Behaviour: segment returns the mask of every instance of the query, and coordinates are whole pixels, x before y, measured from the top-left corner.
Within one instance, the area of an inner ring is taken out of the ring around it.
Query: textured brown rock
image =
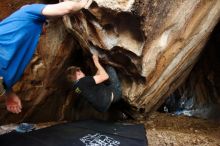
[[[127,100],[133,105],[138,108],[144,108],[146,113],[156,108],[164,101],[163,99],[176,89],[185,79],[188,75],[198,58],[198,57],[210,34],[219,19],[220,13],[220,5],[219,1],[208,1],[204,0],[198,1],[161,1],[156,0],[152,1],[136,2],[132,7],[134,12],[130,13],[120,12],[99,7],[95,6],[91,7],[89,11],[85,11],[77,16],[64,16],[64,23],[71,33],[79,40],[82,47],[86,50],[94,46],[100,54],[104,52],[109,57],[109,63],[117,67],[122,75],[123,92]]]
[[[94,0],[94,2],[96,2],[100,8],[101,7],[108,8],[113,10],[120,11],[126,11],[130,12],[135,2],[135,0],[110,0],[112,1],[104,0]]]
[[[131,1],[133,0],[102,1],[96,0],[89,10],[84,10],[76,14],[66,16],[63,18],[50,19],[46,35],[42,37],[35,56],[27,69],[21,82],[17,83],[14,88],[22,99],[24,107],[22,114],[18,115],[13,115],[6,112],[2,102],[0,112],[0,121],[5,122],[28,120],[31,121],[40,121],[72,119],[95,117],[106,119],[109,117],[108,113],[99,113],[93,109],[84,101],[78,101],[70,91],[65,81],[64,72],[67,66],[74,64],[82,66],[84,70],[88,73],[94,72],[94,67],[91,63],[90,52],[95,50],[99,52],[100,57],[106,56],[107,60],[107,64],[114,66],[117,70],[122,84],[124,99],[138,109],[144,109],[144,113],[147,113],[158,108],[169,94],[176,90],[179,85],[183,83],[197,61],[200,54],[209,36],[220,17],[220,0],[189,0],[169,1],[157,0]]]

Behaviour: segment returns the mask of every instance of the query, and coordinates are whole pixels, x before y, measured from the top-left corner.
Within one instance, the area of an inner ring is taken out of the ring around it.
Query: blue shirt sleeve
[[[44,4],[32,4],[30,5],[25,5],[18,10],[14,15],[14,17],[18,17],[18,16],[31,19],[36,20],[45,21],[46,19],[46,17],[42,14],[42,10],[44,9],[46,5]]]

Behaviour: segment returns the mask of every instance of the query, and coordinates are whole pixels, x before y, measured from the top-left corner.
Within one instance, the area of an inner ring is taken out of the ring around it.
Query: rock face
[[[104,0],[95,0],[94,3],[95,1],[98,6],[99,7],[108,8],[112,10],[124,12],[130,12],[132,9],[135,2],[135,0],[110,0],[112,1]]]
[[[122,77],[123,91],[125,98],[133,105],[138,108],[142,108],[147,112],[157,108],[164,100],[163,99],[175,90],[185,79],[191,71],[201,52],[211,32],[219,19],[220,13],[220,5],[219,1],[174,1],[161,1],[156,0],[152,1],[136,2],[127,9],[122,8],[119,12],[114,6],[111,10],[111,3],[96,1],[98,5],[94,5],[88,10],[73,16],[64,16],[64,22],[66,27],[80,43],[82,47],[86,50],[96,49],[96,51],[100,52],[100,56],[107,56],[109,63],[116,67],[119,71]],[[108,9],[100,7],[104,5],[103,3],[107,4]],[[132,4],[132,1],[126,1],[125,4]],[[121,1],[117,1],[119,5]]]
[[[158,108],[165,100],[167,96],[177,89],[186,79],[197,61],[210,34],[219,20],[220,16],[220,0],[214,0],[210,1],[204,0],[184,0],[174,1],[152,0],[115,0],[111,1],[103,0],[95,0],[90,8],[75,14],[66,16],[62,18],[49,19],[49,23],[46,35],[42,36],[35,56],[27,69],[21,81],[14,86],[15,91],[22,97],[24,108],[22,114],[16,116],[6,112],[2,103],[0,111],[1,112],[0,121],[4,122],[19,121],[38,121],[80,119],[78,118],[99,117],[105,120],[110,115],[103,113],[98,113],[84,101],[79,100],[74,96],[66,83],[64,72],[69,65],[80,65],[86,73],[90,74],[95,72],[94,66],[91,62],[91,52],[98,52],[102,62],[114,66],[118,72],[122,85],[124,99],[132,106],[143,113],[147,113]]]

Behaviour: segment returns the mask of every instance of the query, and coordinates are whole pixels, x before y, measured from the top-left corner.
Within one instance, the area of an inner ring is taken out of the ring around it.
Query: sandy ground
[[[142,123],[145,125],[149,146],[220,146],[220,120],[219,122],[215,121],[211,121],[182,116],[173,116],[169,114],[159,113],[154,113],[146,120],[135,121],[131,121],[129,122],[136,123]],[[17,127],[16,126],[15,124],[10,124],[12,125],[8,125],[0,126],[0,134],[3,134],[9,132]],[[44,123],[38,124],[36,125],[37,129],[47,127],[55,124],[59,124],[56,122],[51,122],[49,123]]]
[[[211,121],[198,119],[190,117],[182,116],[173,116],[169,114],[157,113],[155,113],[151,115],[147,121],[141,121],[145,126],[147,130],[147,134],[149,145],[150,146],[196,146],[194,145],[203,146],[220,146],[220,121]]]

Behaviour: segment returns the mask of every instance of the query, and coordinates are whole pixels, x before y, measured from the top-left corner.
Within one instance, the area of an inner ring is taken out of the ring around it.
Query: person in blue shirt
[[[21,102],[19,97],[12,91],[12,87],[21,77],[25,69],[29,63],[35,51],[40,36],[42,32],[42,29],[47,17],[54,16],[62,16],[69,13],[73,13],[78,11],[84,8],[88,8],[92,1],[92,0],[71,1],[65,0],[64,1],[56,4],[47,4],[49,5],[41,4],[36,4],[26,5],[22,7],[11,15],[0,22],[0,99],[6,98],[6,104],[7,110],[13,113],[20,113],[22,108]]]

